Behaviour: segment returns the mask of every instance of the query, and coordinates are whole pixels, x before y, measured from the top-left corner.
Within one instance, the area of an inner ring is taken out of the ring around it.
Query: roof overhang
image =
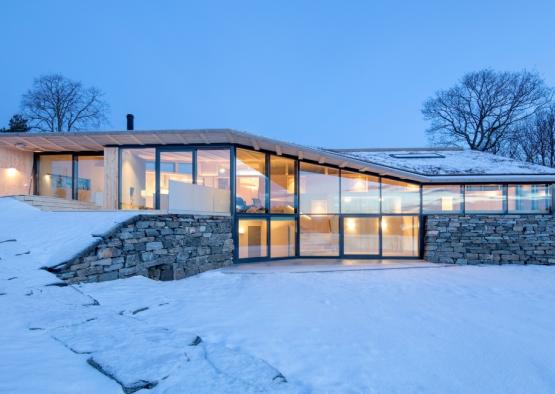
[[[516,175],[430,176],[417,174],[349,157],[331,151],[290,143],[231,129],[197,129],[193,130],[160,130],[69,132],[53,132],[0,133],[0,146],[32,152],[63,152],[102,151],[104,147],[130,145],[138,146],[159,145],[190,145],[235,144],[283,155],[295,157],[302,159],[378,175],[391,176],[406,180],[427,183],[488,182],[555,182],[555,175]]]

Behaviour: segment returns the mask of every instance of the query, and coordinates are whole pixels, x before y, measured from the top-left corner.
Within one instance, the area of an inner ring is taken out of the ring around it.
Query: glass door
[[[159,150],[159,174],[158,191],[157,195],[159,199],[159,209],[164,210],[168,210],[170,206],[170,199],[172,195],[176,195],[183,192],[181,189],[186,185],[194,184],[194,175],[193,166],[194,164],[193,151],[189,150]]]

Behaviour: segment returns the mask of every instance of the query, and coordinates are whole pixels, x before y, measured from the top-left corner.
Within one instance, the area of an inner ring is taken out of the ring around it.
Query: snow
[[[256,273],[213,271],[176,282],[155,282],[144,277],[67,287],[45,286],[56,281],[54,276],[38,267],[67,257],[94,240],[89,233],[102,232],[129,216],[112,213],[44,213],[8,199],[0,199],[0,377],[0,392],[37,393],[122,393],[120,382],[130,388],[153,382],[139,393],[234,393],[238,392],[331,393],[540,393],[555,392],[555,312],[555,268],[543,266],[455,266],[420,269],[413,268],[328,272],[289,272],[268,269]]]
[[[434,150],[433,154],[437,153],[444,157],[426,158],[402,158],[394,157],[390,155],[406,155],[418,153],[432,153],[432,152],[424,150],[418,152],[397,150],[361,151],[334,151],[334,153],[375,164],[428,176],[455,175],[542,175],[555,174],[555,169],[538,165],[522,162],[501,156],[483,152],[468,150]]]

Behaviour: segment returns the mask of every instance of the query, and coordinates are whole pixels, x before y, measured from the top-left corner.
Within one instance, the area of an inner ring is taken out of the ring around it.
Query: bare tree
[[[487,69],[466,74],[457,85],[447,90],[441,91],[425,102],[422,111],[425,119],[431,121],[431,126],[427,131],[432,143],[436,144],[466,146],[474,150],[486,151],[497,153],[509,139],[514,126],[524,121],[547,106],[553,95],[552,89],[548,88],[538,74],[526,71],[518,72],[498,72]]]
[[[523,122],[515,129],[510,142],[511,151],[507,152],[509,156],[533,163],[551,167],[555,167],[555,105],[553,105],[542,111],[537,113],[532,117]]]
[[[98,127],[107,122],[108,105],[103,99],[103,93],[95,87],[84,88],[81,82],[73,81],[59,74],[43,75],[34,80],[33,86],[22,98],[21,107],[31,129],[53,132],[74,131]]]

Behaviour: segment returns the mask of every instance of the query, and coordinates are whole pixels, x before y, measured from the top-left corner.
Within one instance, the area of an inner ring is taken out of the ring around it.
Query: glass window
[[[169,208],[169,196],[172,190],[176,188],[176,183],[181,184],[192,184],[193,180],[193,154],[189,151],[162,151],[160,154],[160,209],[165,210]]]
[[[341,209],[343,213],[379,213],[379,179],[376,177],[353,172],[341,171]]]
[[[339,256],[339,217],[336,215],[302,215],[300,218],[300,252],[301,256]]]
[[[423,186],[423,213],[457,213],[462,212],[462,190],[460,185],[436,185],[432,186]]]
[[[418,213],[420,208],[420,191],[419,185],[405,182],[387,179],[382,178],[382,212],[387,213]]]
[[[238,232],[239,242],[239,258],[252,258],[267,257],[267,221],[264,219],[258,219],[254,220],[248,219],[240,219],[239,222]]]
[[[82,201],[91,202],[99,206],[103,206],[104,174],[104,160],[103,156],[89,156],[81,155],[77,157],[78,169],[77,171],[78,175],[77,185],[78,195],[78,200]]]
[[[72,155],[64,154],[66,155],[41,155],[39,159],[39,186],[38,190],[40,195],[68,199],[73,199],[73,179],[72,181],[73,168]]]
[[[272,213],[295,213],[295,160],[272,155],[270,158],[270,209]]]
[[[382,229],[382,252],[383,256],[392,256],[415,257],[419,256],[419,220],[418,216],[383,216],[381,221]]]
[[[295,256],[296,234],[296,223],[294,218],[279,218],[273,217],[270,222],[271,236],[271,245],[270,249],[271,257],[290,257]]]
[[[199,188],[195,188],[195,190],[199,189],[199,192],[194,194],[198,197],[202,195],[202,200],[196,205],[203,205],[202,211],[213,212],[230,212],[230,151],[227,149],[223,150],[197,150],[197,184],[204,187],[201,193]]]
[[[300,167],[300,209],[301,213],[323,214],[332,213],[339,213],[339,170],[334,168],[301,162]]]
[[[503,185],[465,185],[465,212],[472,213],[502,213],[504,210],[504,200]]]
[[[151,148],[143,148],[139,149],[121,149],[121,209],[155,209],[155,149]]]
[[[263,153],[241,149],[237,149],[236,160],[236,208],[237,212],[252,213],[263,213],[267,210],[265,208],[266,184],[266,163],[265,159],[266,155]]]
[[[508,208],[509,212],[538,213],[549,213],[551,210],[551,203],[552,199],[549,185],[541,184],[530,184],[526,185],[508,185]]]
[[[344,232],[344,254],[351,255],[366,255],[379,254],[379,218],[375,217],[345,217],[343,222]]]

